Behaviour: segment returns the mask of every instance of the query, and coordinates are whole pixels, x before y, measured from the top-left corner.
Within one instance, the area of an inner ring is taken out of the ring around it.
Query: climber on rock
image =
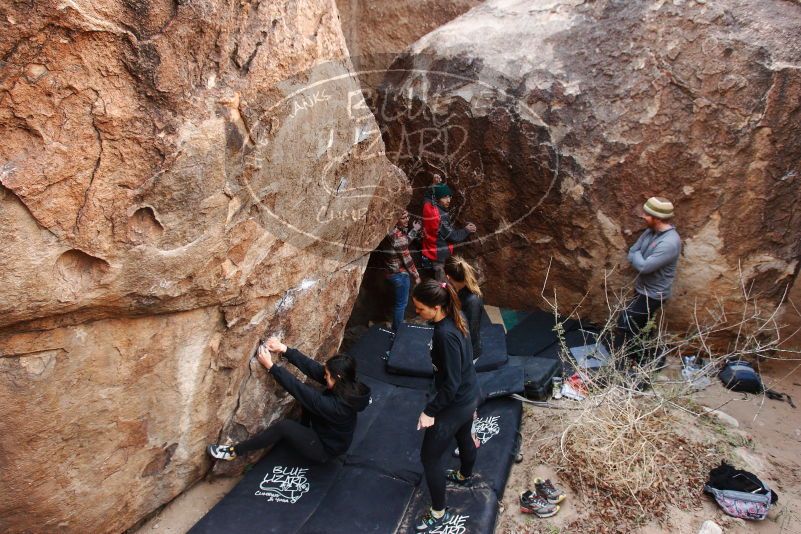
[[[394,291],[394,297],[392,329],[396,332],[403,321],[408,301],[411,282],[420,283],[420,277],[409,250],[410,242],[416,238],[422,226],[417,221],[409,228],[409,213],[404,211],[393,228],[387,236],[386,247],[381,247],[384,251],[386,275],[387,280],[392,284]]]
[[[445,281],[444,262],[453,253],[453,244],[465,241],[472,233],[476,232],[476,226],[472,223],[468,223],[463,229],[456,229],[451,224],[450,217],[447,210],[451,203],[452,193],[448,185],[444,184],[438,184],[433,187],[433,192],[437,203],[423,202],[423,223],[424,233],[422,246],[423,264],[427,269],[433,272],[433,277],[439,281]]]
[[[651,197],[644,203],[642,216],[647,227],[628,252],[628,260],[638,273],[635,282],[635,296],[619,315],[617,329],[613,344],[616,349],[621,350],[629,338],[639,335],[667,299],[671,297],[679,256],[681,252],[681,239],[675,227],[668,222],[673,216],[673,204],[667,199],[660,197]]]
[[[324,365],[306,356],[296,349],[289,348],[274,337],[270,337],[265,344],[260,344],[257,352],[258,360],[280,385],[299,401],[303,409],[302,422],[283,420],[270,426],[265,430],[247,441],[234,445],[209,445],[207,451],[212,457],[222,460],[233,460],[244,453],[273,446],[281,440],[287,441],[293,450],[315,463],[324,463],[345,453],[351,444],[357,421],[357,414],[365,409],[371,401],[369,387],[356,379],[356,364],[354,359],[348,355],[338,354],[330,358]],[[324,391],[302,383],[285,368],[274,364],[271,353],[283,353],[287,361],[299,369],[302,373],[325,386]]]

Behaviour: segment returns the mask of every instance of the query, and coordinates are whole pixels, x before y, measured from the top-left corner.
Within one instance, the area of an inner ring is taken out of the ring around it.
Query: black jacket
[[[483,306],[482,298],[473,293],[465,286],[457,293],[461,303],[461,308],[468,325],[473,353],[473,361],[477,360],[482,354],[482,345],[480,332]]]
[[[317,434],[323,446],[331,456],[338,456],[346,452],[352,441],[357,419],[357,413],[364,410],[371,403],[369,387],[359,382],[356,394],[344,400],[327,388],[322,391],[299,381],[285,368],[274,365],[269,372],[292,396],[300,402],[305,412],[309,416],[310,426]],[[325,384],[324,366],[295,349],[289,348],[285,354],[285,358],[307,376],[321,384]]]
[[[445,409],[453,407],[460,407],[476,401],[479,391],[475,369],[473,364],[472,349],[469,338],[463,335],[449,316],[434,324],[431,355],[434,371],[434,384],[435,394],[425,407],[424,413],[432,418]]]

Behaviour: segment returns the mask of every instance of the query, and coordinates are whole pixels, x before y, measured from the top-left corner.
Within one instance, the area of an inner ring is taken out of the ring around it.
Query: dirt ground
[[[697,501],[686,511],[673,507],[669,509],[668,518],[661,524],[650,524],[630,532],[640,534],[696,534],[705,520],[713,520],[728,534],[754,533],[765,534],[801,534],[801,412],[785,402],[771,400],[764,397],[731,392],[716,381],[705,390],[693,395],[691,404],[719,409],[737,420],[738,428],[731,427],[715,419],[684,417],[688,433],[705,442],[728,444],[729,459],[758,475],[779,494],[779,501],[772,509],[766,521],[748,522],[728,517],[720,511],[714,501],[697,488]],[[554,468],[543,462],[539,452],[547,448],[548,442],[558,438],[557,420],[560,415],[569,417],[568,409],[556,410],[525,405],[523,420],[523,462],[514,465],[502,503],[503,510],[497,522],[496,533],[503,534],[566,534],[571,531],[567,526],[576,521],[589,531],[602,532],[613,525],[593,524],[589,517],[593,503],[571,492],[559,477]],[[568,496],[557,515],[546,520],[519,513],[518,494],[533,487],[534,478],[549,478],[559,487],[566,490]],[[763,380],[773,389],[790,395],[801,405],[801,371],[798,367],[800,362],[778,362],[762,367]],[[555,401],[559,406],[570,407],[575,401],[563,400]],[[676,375],[679,367],[675,366],[665,371],[666,376]]]
[[[196,523],[240,481],[242,477],[216,478],[212,481],[201,481],[169,503],[160,511],[140,526],[129,531],[129,534],[184,534]]]

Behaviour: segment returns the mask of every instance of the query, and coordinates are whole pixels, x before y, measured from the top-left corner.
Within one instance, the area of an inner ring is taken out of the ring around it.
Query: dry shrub
[[[685,509],[699,506],[703,485],[711,468],[719,463],[721,455],[718,445],[707,445],[692,439],[690,429],[697,426],[702,414],[684,406],[694,393],[693,385],[680,376],[671,378],[662,375],[657,385],[656,378],[662,364],[660,358],[681,362],[682,356],[692,356],[703,362],[700,374],[712,378],[727,360],[763,361],[767,359],[798,360],[799,352],[783,345],[778,317],[784,298],[776,305],[764,309],[749,287],[743,281],[741,302],[718,302],[718,307],[694,310],[694,323],[684,332],[671,332],[662,313],[621,347],[613,347],[608,341],[614,336],[620,314],[631,297],[623,293],[606,295],[609,312],[607,320],[595,328],[609,350],[608,365],[584,377],[591,390],[573,417],[562,417],[559,442],[549,441],[540,449],[544,461],[552,464],[574,492],[593,505],[582,517],[569,525],[569,532],[599,534],[629,532],[650,521],[665,521],[670,507]],[[577,306],[567,314],[560,313],[556,294],[549,298],[545,293],[547,274],[541,295],[557,320],[556,332],[564,361],[571,362],[563,324],[558,322],[561,316],[581,320]],[[643,384],[648,391],[644,393],[637,388]]]
[[[687,509],[698,501],[710,467],[716,463],[716,452],[686,436],[683,423],[667,404],[654,397],[643,396],[623,386],[614,386],[586,401],[587,406],[563,430],[559,444],[552,446],[549,455],[563,479],[570,485],[573,491],[584,496],[594,507],[589,512],[593,532],[629,532],[632,527],[654,520],[664,520],[669,505]],[[571,526],[570,532],[579,532],[586,521],[582,520]]]

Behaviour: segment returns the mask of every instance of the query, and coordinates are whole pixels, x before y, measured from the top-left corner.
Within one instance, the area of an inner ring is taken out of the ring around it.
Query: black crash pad
[[[450,523],[445,527],[432,533],[441,534],[490,534],[494,532],[498,509],[498,500],[494,492],[487,488],[464,488],[448,486],[446,496],[446,506],[451,509],[453,517]],[[415,532],[415,525],[430,505],[430,499],[426,486],[422,483],[415,493],[411,504],[397,533],[402,534],[410,534]]]
[[[394,339],[386,364],[387,370],[392,373],[409,376],[426,377],[433,377],[433,370],[430,355],[433,327],[405,323],[400,325]]]
[[[582,329],[577,329],[565,333],[565,343],[568,348],[578,347],[584,345],[595,343],[598,337],[594,331]],[[544,349],[531,355],[543,358],[558,359],[563,359],[561,344],[556,343]]]
[[[364,437],[352,445],[349,452],[346,456],[345,463],[349,465],[371,468],[378,472],[415,484],[419,482],[422,476],[422,467],[419,456],[423,433],[416,430],[418,419],[427,402],[425,392],[413,389],[396,387],[390,396],[383,401],[374,420],[364,432]]]
[[[342,534],[394,532],[394,528],[402,519],[416,488],[404,481],[359,467],[345,466],[341,471],[314,513],[298,532],[302,534]]]
[[[477,372],[490,371],[501,367],[507,364],[508,358],[506,343],[506,335],[502,325],[488,324],[481,324],[482,355],[476,362],[475,367]]]
[[[523,393],[524,389],[524,369],[520,366],[515,366],[507,365],[499,369],[492,371],[479,373],[477,376],[480,390],[480,404],[489,399]]]
[[[382,408],[388,399],[394,395],[397,388],[393,385],[387,384],[371,377],[361,376],[359,379],[370,387],[370,404],[368,408],[359,413],[353,439],[350,448],[352,449],[368,435],[371,426],[375,420],[379,417]]]
[[[357,361],[357,370],[360,377],[370,377],[385,383],[403,387],[427,390],[431,383],[431,378],[415,377],[391,374],[387,372],[386,362],[389,351],[393,343],[394,333],[378,326],[372,326],[347,352]]]
[[[507,332],[506,338],[508,355],[534,355],[557,343],[557,335],[553,330],[556,323],[553,314],[538,309],[530,314]],[[569,318],[564,324],[565,331],[569,332],[579,327],[579,322]]]
[[[417,377],[433,377],[433,370],[430,355],[430,350],[433,333],[433,327],[408,324],[403,324],[399,328],[392,345],[386,365],[388,371],[392,374]],[[503,367],[508,362],[505,333],[501,325],[485,324],[482,328],[482,335],[483,353],[476,363],[476,372],[490,371]]]
[[[188,532],[195,534],[219,534],[251,532],[284,534],[297,531],[315,512],[343,468],[341,461],[333,461],[323,465],[314,464],[302,458],[284,444],[279,444],[251,469],[240,482]]]
[[[473,428],[481,443],[477,453],[477,458],[474,471],[473,487],[486,486],[493,490],[500,500],[503,496],[505,487],[518,447],[518,433],[520,426],[522,414],[522,403],[518,400],[507,398],[490,400],[478,409],[478,418],[474,421]],[[458,458],[454,458],[449,467],[458,468],[459,462]],[[452,451],[457,447],[454,439]]]

